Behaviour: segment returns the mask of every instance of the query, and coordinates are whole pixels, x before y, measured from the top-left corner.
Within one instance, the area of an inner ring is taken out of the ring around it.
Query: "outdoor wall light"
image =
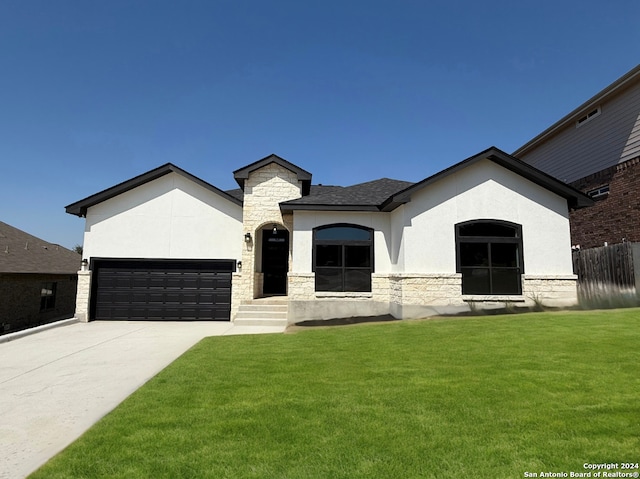
[[[237,262],[237,267],[238,271],[241,271],[242,267],[242,261],[240,260],[238,261]]]
[[[275,223],[273,226],[273,234],[277,234],[277,226]]]
[[[249,232],[245,234],[244,237],[246,243],[250,243],[252,241],[252,237],[250,232]]]

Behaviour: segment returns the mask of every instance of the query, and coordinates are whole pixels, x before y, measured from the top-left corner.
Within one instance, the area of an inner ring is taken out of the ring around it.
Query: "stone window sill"
[[[372,298],[374,293],[370,292],[316,292],[315,295],[316,298]]]
[[[516,303],[520,302],[523,303],[527,300],[524,296],[520,295],[462,295],[462,300],[466,302],[509,302]]]

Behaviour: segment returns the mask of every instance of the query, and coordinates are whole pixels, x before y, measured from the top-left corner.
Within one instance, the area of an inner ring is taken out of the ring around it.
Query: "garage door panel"
[[[140,312],[136,315],[135,311],[128,309],[130,308],[118,307],[113,307],[109,305],[105,305],[105,311],[109,315],[109,319],[125,320],[132,319],[140,319]]]
[[[216,302],[216,295],[213,293],[206,293],[200,292],[197,297],[197,302],[201,305],[208,305],[215,304]],[[218,303],[223,303],[223,302],[220,297],[217,298],[219,299]]]
[[[171,274],[169,273],[158,279],[163,280],[163,287],[166,288],[185,289],[191,287],[197,287],[197,278],[193,278],[192,275],[180,274]]]
[[[148,276],[150,276],[146,273],[137,273],[133,272],[131,276],[131,283],[130,283],[132,288],[146,288],[148,284]]]
[[[167,304],[196,304],[197,295],[193,292],[184,292],[176,291],[174,292],[166,292],[164,295],[164,302]]]
[[[94,274],[94,288],[92,292],[92,317],[96,319],[171,320],[230,320],[231,292],[231,278],[235,263],[231,260],[216,261],[212,260],[106,260],[96,260],[92,267]]]
[[[177,294],[173,293],[166,295],[172,298],[167,300],[170,301],[172,300],[178,303],[194,305],[195,304],[199,304],[199,299],[201,295],[196,291],[186,291],[181,294]]]
[[[158,289],[163,289],[166,287],[164,275],[153,274],[148,276],[147,283],[149,288]]]
[[[134,290],[129,296],[131,303],[145,304],[150,301],[149,293],[145,291],[136,291]],[[126,298],[123,294],[123,297],[117,302],[126,302]]]
[[[165,293],[161,290],[155,291],[150,289],[144,296],[141,300],[135,302],[137,303],[144,304],[162,304],[165,300]]]

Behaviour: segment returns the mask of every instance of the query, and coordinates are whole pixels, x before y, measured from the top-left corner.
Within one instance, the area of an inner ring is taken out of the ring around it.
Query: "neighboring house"
[[[49,243],[0,221],[0,334],[11,332],[51,322],[60,319],[74,317],[77,281],[77,272],[81,264],[81,255],[55,244]]]
[[[254,299],[277,295],[292,321],[392,314],[395,318],[413,318],[511,303],[532,305],[534,300],[551,305],[567,305],[576,303],[576,278],[572,270],[568,209],[591,205],[592,201],[578,191],[493,147],[417,183],[382,179],[346,187],[311,185],[311,173],[273,154],[233,172],[240,189],[223,191],[169,163],[65,207],[68,213],[86,218],[84,252],[89,268],[79,273],[77,317],[84,320],[107,319],[236,320],[240,309],[267,307]]]
[[[513,153],[513,155],[584,192],[597,201],[594,207],[571,212],[572,245],[587,248],[630,241],[640,242],[640,64],[630,71]]]

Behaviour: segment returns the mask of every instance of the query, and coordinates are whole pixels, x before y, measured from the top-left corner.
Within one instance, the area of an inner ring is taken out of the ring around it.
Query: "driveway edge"
[[[50,329],[76,323],[80,321],[76,317],[66,319],[30,328],[3,335],[0,335],[0,344],[18,339],[23,337]]]

